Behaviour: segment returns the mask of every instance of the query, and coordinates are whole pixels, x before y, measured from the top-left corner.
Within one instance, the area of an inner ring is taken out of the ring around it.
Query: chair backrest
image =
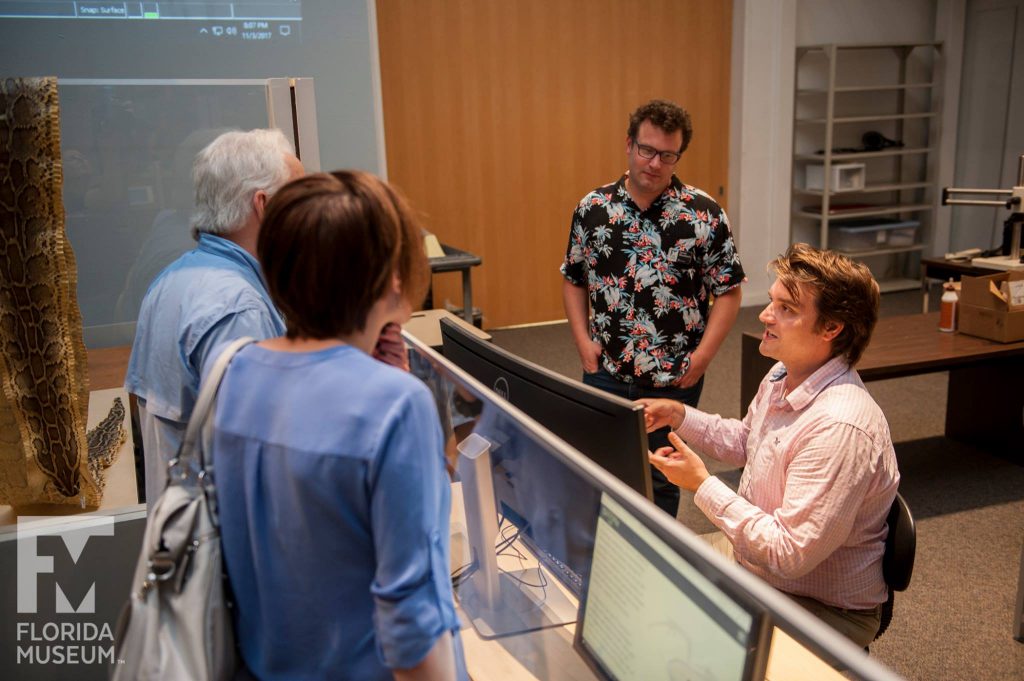
[[[914,518],[902,496],[897,493],[887,518],[888,529],[883,560],[883,575],[886,583],[893,591],[903,591],[909,586],[913,570],[916,551],[916,530]]]

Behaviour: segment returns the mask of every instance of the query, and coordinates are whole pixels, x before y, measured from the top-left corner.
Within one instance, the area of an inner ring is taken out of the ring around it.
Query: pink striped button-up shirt
[[[784,391],[785,370],[780,362],[765,377],[743,421],[708,414],[687,407],[678,435],[709,456],[745,467],[736,493],[715,477],[708,478],[697,491],[694,502],[731,541],[738,562],[783,592],[810,597],[830,605],[850,609],[870,609],[888,598],[881,570],[887,517],[898,486],[899,473],[886,419],[855,371],[841,358],[833,358],[787,395]]]

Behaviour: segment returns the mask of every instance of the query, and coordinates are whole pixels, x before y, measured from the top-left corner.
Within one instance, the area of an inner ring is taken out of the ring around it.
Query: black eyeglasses
[[[634,142],[637,152],[642,158],[649,159],[653,159],[656,155],[660,157],[661,162],[667,165],[673,165],[677,163],[681,157],[680,153],[669,151],[660,151],[650,146]]]

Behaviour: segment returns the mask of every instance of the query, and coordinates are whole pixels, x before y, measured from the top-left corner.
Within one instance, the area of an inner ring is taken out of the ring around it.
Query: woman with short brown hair
[[[258,679],[444,679],[465,677],[449,575],[449,488],[437,411],[428,389],[416,378],[370,356],[384,326],[404,322],[425,293],[428,271],[419,228],[405,202],[391,186],[366,172],[342,171],[309,175],[282,188],[268,204],[257,248],[271,297],[286,320],[286,335],[241,349],[226,374],[218,397],[213,448],[226,568],[235,595],[239,646],[246,666]]]

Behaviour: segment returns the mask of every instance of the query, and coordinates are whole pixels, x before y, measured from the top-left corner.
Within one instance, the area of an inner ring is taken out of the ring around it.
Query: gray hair
[[[195,187],[195,208],[191,223],[193,233],[229,234],[240,228],[250,215],[253,195],[261,190],[271,195],[287,181],[289,172],[285,156],[294,152],[292,146],[278,129],[256,129],[247,132],[235,131],[224,133],[199,152],[193,165],[193,179]]]

